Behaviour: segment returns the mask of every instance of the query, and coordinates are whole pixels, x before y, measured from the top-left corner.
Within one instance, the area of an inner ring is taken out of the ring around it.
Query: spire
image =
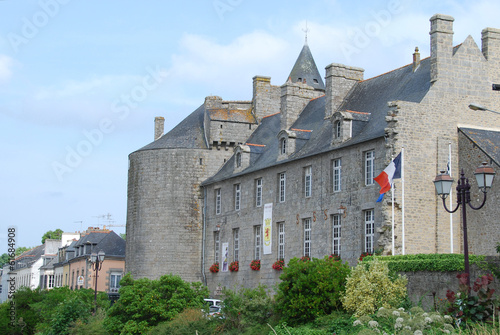
[[[295,83],[300,82],[305,83],[317,89],[325,89],[324,83],[315,63],[315,62],[308,45],[307,44],[307,34],[306,36],[306,42],[301,51],[289,76],[289,80]]]

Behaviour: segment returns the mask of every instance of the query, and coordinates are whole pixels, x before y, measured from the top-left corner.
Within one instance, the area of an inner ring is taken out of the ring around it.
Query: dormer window
[[[280,153],[284,155],[285,153],[286,155],[287,149],[287,140],[286,138],[282,138],[280,141]]]
[[[241,167],[241,154],[239,151],[236,155],[236,167]]]

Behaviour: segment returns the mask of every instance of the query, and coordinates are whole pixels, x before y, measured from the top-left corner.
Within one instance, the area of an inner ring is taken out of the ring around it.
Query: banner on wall
[[[221,272],[227,272],[228,270],[228,247],[229,243],[223,243],[222,246],[222,267]]]
[[[272,209],[273,203],[269,203],[264,205],[263,225],[264,237],[264,244],[263,253],[266,254],[271,254],[272,252]]]

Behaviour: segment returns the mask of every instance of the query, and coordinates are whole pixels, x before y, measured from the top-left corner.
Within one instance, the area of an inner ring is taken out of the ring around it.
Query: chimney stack
[[[439,79],[443,79],[450,73],[449,68],[453,54],[453,24],[454,18],[450,16],[441,14],[436,14],[430,18],[431,28],[430,32],[431,38],[431,82],[434,82]]]
[[[492,28],[486,28],[482,30],[482,52],[485,57],[488,61],[493,61],[498,62],[500,59],[500,29]]]
[[[164,131],[164,125],[165,119],[162,117],[155,117],[155,123],[154,138],[155,142],[157,140],[163,135]]]
[[[420,64],[420,57],[419,48],[417,47],[416,46],[415,51],[413,54],[413,71],[414,73],[419,66]]]

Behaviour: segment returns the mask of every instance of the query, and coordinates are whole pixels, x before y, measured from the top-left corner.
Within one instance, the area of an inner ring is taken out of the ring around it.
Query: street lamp
[[[485,111],[489,111],[498,114],[500,114],[500,112],[495,111],[487,108],[481,105],[472,103],[467,106],[472,110],[478,111],[476,110]]]
[[[105,256],[105,252],[101,250],[98,254],[94,253],[92,253],[90,257],[91,267],[95,273],[95,288],[94,305],[95,303],[94,313],[96,313],[97,309],[97,286],[98,272],[101,270],[103,261],[104,261]]]
[[[467,229],[466,208],[466,204],[474,210],[478,210],[482,208],[486,201],[488,188],[491,188],[495,173],[492,167],[485,162],[475,170],[474,174],[478,185],[484,196],[480,207],[474,207],[470,201],[470,185],[468,179],[465,178],[463,168],[456,188],[457,192],[457,205],[455,209],[449,210],[446,205],[445,199],[450,193],[453,179],[444,171],[437,175],[434,182],[438,195],[442,198],[444,207],[447,212],[452,213],[456,212],[461,205],[462,207],[462,213],[464,241],[464,262],[465,272],[467,275],[467,286],[470,287],[470,276],[468,250]]]

